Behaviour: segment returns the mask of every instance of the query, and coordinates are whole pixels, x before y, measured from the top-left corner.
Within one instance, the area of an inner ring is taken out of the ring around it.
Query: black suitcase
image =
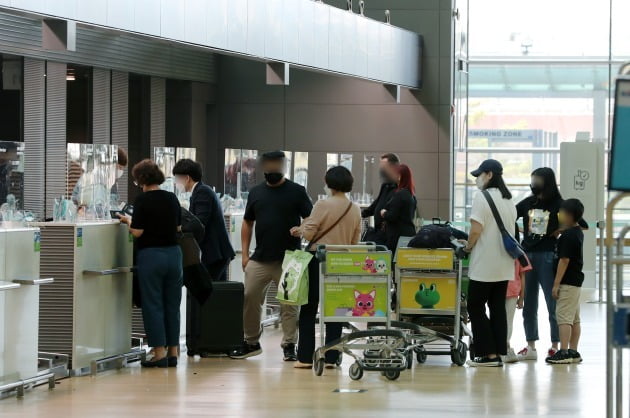
[[[243,314],[244,284],[239,282],[213,282],[213,293],[204,305],[200,306],[196,299],[188,291],[187,298],[187,305],[186,336],[187,352],[189,356],[199,355],[226,354],[233,350],[241,347],[243,340]]]

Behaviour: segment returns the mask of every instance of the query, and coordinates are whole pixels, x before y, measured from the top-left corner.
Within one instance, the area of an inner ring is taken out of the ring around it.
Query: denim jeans
[[[137,269],[142,299],[142,307],[143,319],[150,347],[178,346],[180,333],[180,307],[183,281],[182,274],[182,253],[179,246],[171,247],[157,247],[145,248],[139,251],[137,257]]]
[[[554,256],[553,252],[532,252],[527,254],[531,262],[533,270],[526,274],[525,289],[525,296],[523,314],[524,327],[527,341],[539,341],[538,323],[539,288],[542,288],[548,312],[548,318],[550,326],[551,342],[555,343],[559,342],[559,334],[558,325],[556,319],[556,302],[552,295],[552,290],[555,277],[554,260]]]

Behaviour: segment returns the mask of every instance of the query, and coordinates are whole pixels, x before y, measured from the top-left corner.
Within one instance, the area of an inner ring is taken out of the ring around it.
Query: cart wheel
[[[343,353],[341,352],[340,351],[337,359],[335,363],[337,366],[341,366],[343,362]]]
[[[318,376],[322,376],[324,370],[325,364],[325,360],[323,358],[316,360],[313,364],[313,370],[315,375]]]
[[[451,358],[453,363],[459,366],[463,366],[465,363],[468,349],[465,343],[460,341],[457,349],[453,349],[451,353]]]
[[[423,349],[425,348],[422,348],[416,352],[416,359],[419,364],[423,364],[425,363],[427,359],[427,355],[425,350]]]
[[[360,364],[356,362],[350,366],[349,373],[349,375],[352,380],[360,380],[363,376],[363,370]]]
[[[384,376],[389,380],[392,381],[397,380],[400,376],[400,371],[398,370],[389,370],[384,372]]]

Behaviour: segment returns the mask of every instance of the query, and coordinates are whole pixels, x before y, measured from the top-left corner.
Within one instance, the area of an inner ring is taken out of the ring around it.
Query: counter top
[[[121,224],[119,220],[111,220],[107,221],[84,221],[75,223],[67,222],[37,222],[32,224],[33,226],[40,227],[49,227],[62,226],[66,227],[71,226],[81,227],[88,226],[96,226],[117,225]]]
[[[21,285],[17,283],[2,281],[0,281],[0,291],[3,291],[12,289],[19,288]]]

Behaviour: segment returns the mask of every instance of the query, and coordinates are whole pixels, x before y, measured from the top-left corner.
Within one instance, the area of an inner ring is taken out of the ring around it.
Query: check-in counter
[[[39,351],[69,355],[72,375],[94,374],[103,365],[114,363],[118,366],[124,365],[129,358],[141,355],[131,351],[132,267],[132,239],[127,227],[116,221],[83,223],[41,223],[41,272],[44,277],[55,277],[55,284],[41,289]]]
[[[0,392],[7,388],[14,388],[13,383],[36,380],[39,374],[38,365],[38,356],[39,299],[40,289],[53,284],[53,278],[40,278],[40,231],[36,228],[18,228],[4,229],[0,230]]]

